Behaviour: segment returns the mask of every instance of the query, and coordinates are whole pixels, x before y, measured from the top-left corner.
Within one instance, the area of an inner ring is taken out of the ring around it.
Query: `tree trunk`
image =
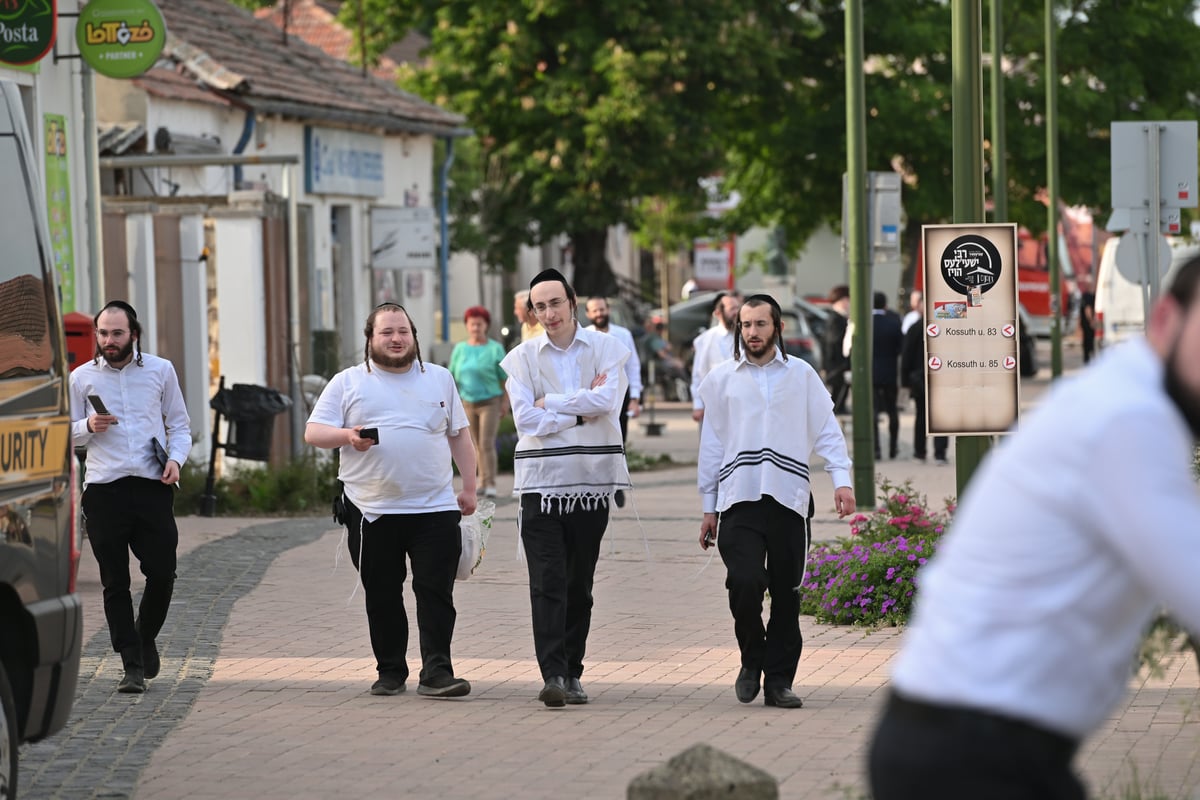
[[[587,297],[594,296],[611,296],[616,294],[616,280],[606,258],[607,229],[602,228],[597,230],[588,230],[576,231],[569,234],[572,247],[572,262],[574,266],[574,274],[573,287],[578,295]]]

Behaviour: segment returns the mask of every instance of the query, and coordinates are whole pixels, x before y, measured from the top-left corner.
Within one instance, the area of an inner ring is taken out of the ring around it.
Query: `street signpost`
[[[1017,420],[1019,401],[1017,282],[1017,227],[1013,223],[991,224],[931,225],[923,226],[924,280],[927,426],[929,434],[981,436],[1007,432]]]

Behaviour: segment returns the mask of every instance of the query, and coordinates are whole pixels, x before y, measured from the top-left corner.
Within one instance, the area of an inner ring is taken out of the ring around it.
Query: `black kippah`
[[[557,270],[553,268],[548,268],[534,276],[530,283],[530,289],[539,283],[546,281],[560,281],[564,286],[564,288],[568,286],[567,279]]]
[[[751,295],[745,298],[745,303],[751,305],[755,302],[762,302],[768,304],[777,312],[782,313],[781,307],[774,297],[769,294],[758,294]]]
[[[102,310],[107,310],[111,308],[115,308],[124,311],[130,320],[136,320],[137,316],[136,312],[131,305],[124,301],[118,300],[112,300],[107,303]]]

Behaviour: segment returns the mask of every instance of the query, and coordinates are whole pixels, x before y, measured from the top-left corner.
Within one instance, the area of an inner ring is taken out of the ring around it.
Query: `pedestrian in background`
[[[834,500],[839,518],[855,512],[848,451],[828,393],[819,376],[804,359],[788,358],[783,346],[782,310],[772,296],[758,294],[747,297],[739,312],[740,328],[732,359],[715,366],[700,387],[705,409],[699,454],[698,479],[703,508],[699,545],[705,550],[715,542],[728,571],[726,585],[742,662],[734,692],[741,703],[751,703],[762,689],[765,705],[797,709],[804,703],[791,689],[803,645],[799,622],[799,591],[811,533],[809,525],[813,506],[809,464],[813,452],[822,457],[835,485]],[[767,590],[771,598],[770,620],[764,629],[761,606]]]
[[[847,375],[851,368],[851,361],[845,346],[849,317],[850,294],[848,285],[837,285],[830,290],[829,301],[832,313],[822,339],[825,380],[833,401],[835,414],[846,414],[846,401],[849,394],[850,386]]]
[[[918,314],[916,320],[910,324],[904,335],[901,357],[900,373],[902,386],[908,388],[915,404],[914,437],[914,459],[923,463],[927,456],[927,422],[925,368],[925,326],[923,320],[923,305],[916,305],[913,310]],[[937,465],[947,465],[948,436],[939,435],[934,437],[934,458]],[[919,292],[913,292],[914,298],[919,300]]]
[[[1089,363],[1094,353],[1095,345],[1095,294],[1089,290],[1085,290],[1080,297],[1080,329],[1083,359],[1084,364]]]
[[[910,294],[909,303],[909,310],[903,318],[901,325],[901,332],[907,334],[908,330],[923,319],[923,293],[919,290],[914,289]]]
[[[453,675],[451,643],[456,617],[452,594],[462,545],[459,525],[462,514],[472,514],[476,506],[476,457],[465,412],[450,371],[421,360],[416,329],[403,306],[384,302],[368,316],[364,329],[366,343],[363,362],[338,372],[321,393],[307,422],[304,441],[313,446],[340,451],[339,475],[349,551],[364,588],[367,616],[378,676],[369,692],[388,697],[405,691],[409,669],[406,659],[409,629],[403,594],[408,561],[411,565],[422,664],[417,694],[438,698],[458,697],[470,693],[470,683]],[[461,474],[462,490],[455,496],[451,459]]]
[[[192,445],[189,419],[175,369],[168,360],[140,351],[142,328],[133,307],[120,300],[108,302],[95,318],[96,352],[94,358],[75,369],[70,376],[73,445],[87,447],[85,482],[81,502],[87,537],[99,565],[104,601],[104,611],[113,650],[121,655],[124,673],[117,690],[122,693],[140,694],[162,668],[156,641],[167,616],[176,577],[178,533],[173,510],[174,488]],[[131,551],[146,579],[136,618],[133,611],[129,565]]]
[[[508,413],[507,397],[503,387],[506,377],[500,365],[505,355],[503,345],[487,336],[490,320],[490,313],[481,306],[472,306],[465,311],[464,320],[467,330],[467,341],[456,344],[452,352],[448,368],[456,383],[467,415],[471,438],[476,450],[479,473],[478,487],[486,497],[493,498],[497,496],[496,485],[497,463],[496,439],[500,419]]]
[[[1121,345],[1076,376],[1059,381],[1038,408],[1023,417],[1017,430],[986,457],[966,492],[948,535],[921,574],[915,612],[893,665],[891,694],[870,748],[869,775],[875,800],[970,798],[1084,798],[1086,793],[1071,765],[1082,740],[1103,725],[1128,686],[1139,643],[1150,623],[1163,607],[1187,630],[1200,632],[1200,503],[1192,465],[1200,424],[1200,260],[1195,257],[1181,266],[1169,290],[1154,303],[1145,335]]]
[[[733,357],[735,342],[738,310],[741,304],[740,294],[736,292],[720,292],[714,299],[712,308],[713,326],[698,335],[692,344],[694,353],[691,378],[691,390],[693,406],[692,416],[694,421],[702,422],[704,414],[703,404],[699,397],[698,389],[704,378],[716,365]]]
[[[903,340],[900,317],[887,308],[887,295],[882,292],[875,292],[873,298],[872,333],[872,367],[875,407],[875,457],[880,460],[882,444],[879,429],[879,414],[885,414],[888,420],[888,458],[895,459],[898,453],[899,420],[898,399],[899,392],[898,369]]]
[[[589,702],[580,681],[592,613],[594,574],[614,492],[630,488],[617,416],[627,387],[624,366],[631,353],[616,337],[581,328],[576,319],[576,293],[559,271],[550,268],[532,278],[529,303],[546,332],[509,352],[502,365],[519,438],[514,456],[515,490],[520,496],[519,531],[528,566],[535,653],[544,684],[537,698],[549,708]]]
[[[529,309],[529,293],[526,289],[514,293],[514,314],[516,321],[520,327],[520,341],[525,342],[541,334],[545,331]]]
[[[611,334],[624,344],[630,351],[630,358],[625,364],[624,371],[627,377],[629,387],[624,398],[620,414],[620,424],[623,442],[627,441],[628,418],[637,417],[640,412],[640,400],[642,392],[641,365],[632,333],[629,329],[611,322],[609,304],[605,297],[593,297],[586,302],[585,312],[591,324],[588,330]],[[621,505],[620,498],[617,505]]]

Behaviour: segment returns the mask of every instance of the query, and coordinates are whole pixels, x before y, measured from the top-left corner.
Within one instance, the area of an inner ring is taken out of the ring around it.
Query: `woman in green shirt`
[[[487,338],[491,314],[481,306],[472,306],[465,311],[464,320],[467,330],[467,340],[457,344],[452,352],[448,368],[455,380],[468,417],[471,437],[476,449],[479,474],[478,486],[486,497],[496,497],[495,481],[497,469],[496,437],[500,418],[508,412],[508,403],[504,388],[506,376],[499,364],[506,354],[500,342]]]

